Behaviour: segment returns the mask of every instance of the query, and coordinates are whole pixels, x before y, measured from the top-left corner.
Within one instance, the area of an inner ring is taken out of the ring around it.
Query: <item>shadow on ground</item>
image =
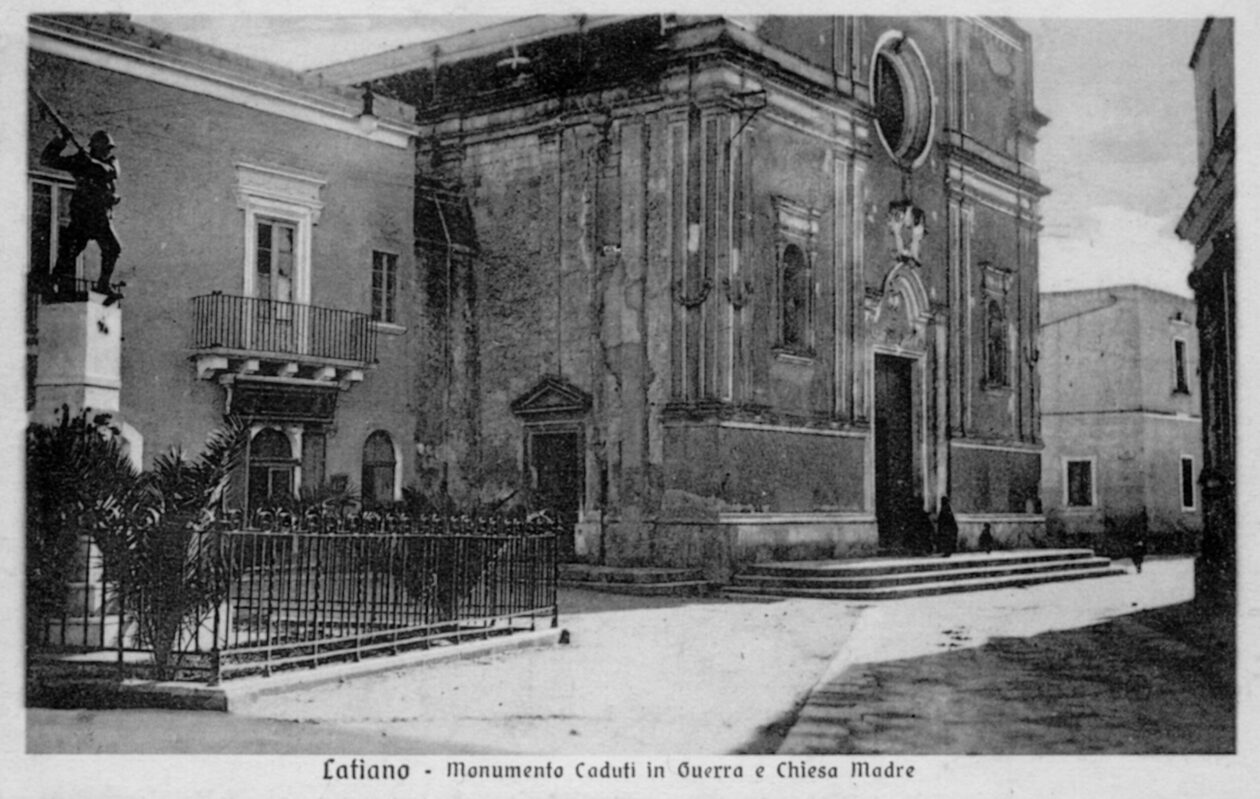
[[[973,649],[946,640],[941,654],[880,663],[855,665],[811,695],[780,752],[858,754],[1224,754],[1236,752],[1233,620],[1188,603],[1115,618],[1097,625],[1021,638],[995,638]]]
[[[493,754],[494,748],[452,744],[380,732],[348,730],[331,725],[253,718],[221,713],[191,713],[163,710],[112,710],[106,711],[31,709],[27,711],[26,746],[27,754],[156,754],[245,755],[262,754],[412,754]]]

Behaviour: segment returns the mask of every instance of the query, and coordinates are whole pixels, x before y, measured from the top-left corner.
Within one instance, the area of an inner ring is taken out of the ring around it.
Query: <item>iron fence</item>
[[[376,330],[367,314],[350,311],[268,299],[215,293],[194,297],[193,349],[221,349],[329,359],[368,364],[376,360]]]
[[[186,615],[176,632],[168,672],[177,679],[216,681],[243,675],[364,657],[500,634],[557,623],[556,532],[552,522],[491,518],[322,513],[318,514],[258,514],[265,529],[237,529],[227,519],[215,529],[190,535],[185,561],[190,581],[209,587],[196,610]],[[58,653],[59,660],[135,673],[152,671],[154,649],[139,631],[149,629],[132,592],[111,578],[110,567],[87,541],[76,569],[82,577],[62,618],[45,621],[34,644],[43,654]]]

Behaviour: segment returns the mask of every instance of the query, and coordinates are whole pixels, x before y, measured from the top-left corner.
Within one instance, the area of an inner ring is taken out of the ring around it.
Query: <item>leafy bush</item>
[[[197,631],[198,623],[222,601],[226,590],[226,572],[219,556],[218,535],[212,528],[232,471],[240,464],[248,437],[248,426],[231,418],[223,429],[211,433],[201,454],[189,460],[178,447],[156,458],[152,468],[140,475],[138,495],[130,513],[111,516],[94,532],[108,567],[118,581],[125,606],[136,614],[141,641],[152,649],[159,679],[170,677],[170,658],[183,630]]]

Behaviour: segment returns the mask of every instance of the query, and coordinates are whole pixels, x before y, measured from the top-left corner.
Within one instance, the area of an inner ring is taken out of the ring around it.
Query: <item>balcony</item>
[[[217,379],[226,385],[244,377],[253,380],[270,378],[289,383],[346,388],[363,379],[363,370],[376,362],[376,328],[367,314],[302,304],[215,293],[193,298],[193,357],[200,379]]]

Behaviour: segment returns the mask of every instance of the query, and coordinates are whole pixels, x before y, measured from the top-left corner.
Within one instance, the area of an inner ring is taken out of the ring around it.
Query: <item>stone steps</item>
[[[580,588],[604,592],[644,596],[698,596],[707,594],[712,588],[700,569],[640,567],[611,567],[569,563],[558,565],[558,586],[570,588]]]
[[[892,599],[1014,587],[1060,581],[1097,578],[1125,574],[1125,569],[1112,566],[1109,559],[1097,557],[1089,550],[1036,550],[987,554],[969,553],[946,558],[934,557],[845,561],[756,564],[735,577],[732,583],[723,589],[724,595],[746,597],[784,596],[850,600]]]

